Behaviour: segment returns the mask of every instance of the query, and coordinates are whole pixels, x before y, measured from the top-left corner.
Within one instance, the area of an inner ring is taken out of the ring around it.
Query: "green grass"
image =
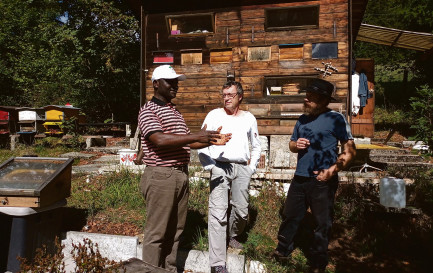
[[[11,157],[18,157],[26,155],[36,155],[39,157],[58,157],[62,154],[78,150],[75,148],[69,147],[65,145],[62,145],[60,139],[52,137],[47,137],[48,140],[44,140],[38,141],[33,145],[27,145],[19,143],[16,146],[15,150],[12,151],[7,147],[0,149],[0,162],[4,162],[6,160]]]
[[[135,174],[126,170],[123,170],[118,173],[116,172],[105,175],[96,176],[80,174],[74,176],[72,182],[71,196],[68,200],[68,206],[87,210],[88,215],[92,217],[101,212],[111,212],[106,214],[107,220],[118,223],[124,221],[131,222],[140,226],[144,225],[144,221],[146,213],[144,199],[139,190],[140,174]],[[139,217],[128,218],[131,214],[139,215]],[[123,213],[116,213],[117,210]],[[126,215],[122,212],[126,211]]]

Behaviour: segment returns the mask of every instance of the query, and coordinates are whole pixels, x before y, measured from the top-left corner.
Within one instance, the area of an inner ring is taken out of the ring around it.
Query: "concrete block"
[[[266,266],[258,261],[248,261],[245,266],[245,273],[267,273]]]
[[[86,149],[87,149],[91,147],[96,147],[94,146],[101,147],[99,146],[105,147],[106,145],[106,138],[105,138],[101,136],[85,136],[86,140]]]
[[[356,138],[354,139],[355,145],[358,144],[371,144],[371,138],[367,138],[368,137],[364,138]]]
[[[178,254],[178,260],[177,258],[178,267],[182,268],[183,266],[185,272],[195,272],[210,273],[209,257],[209,253],[206,251],[189,250],[191,251],[179,251]],[[226,260],[227,268],[230,273],[243,273],[245,264],[245,257],[242,255],[231,254],[229,253]]]
[[[112,235],[92,233],[78,232],[71,231],[67,233],[67,238],[61,242],[66,246],[63,251],[65,258],[73,256],[70,254],[73,248],[72,243],[76,244],[80,243],[83,244],[83,239],[86,238],[90,239],[93,243],[98,244],[98,247],[101,254],[104,257],[117,262],[121,261],[125,261],[131,258],[137,258],[138,237],[132,236],[126,236]]]
[[[10,135],[10,149],[11,151],[15,150],[16,146],[16,145],[19,141],[19,135]]]
[[[404,141],[402,142],[403,148],[408,148],[413,146],[416,145],[416,141]]]
[[[83,153],[77,152],[70,152],[68,153],[62,154],[59,156],[63,157],[77,159],[89,159],[95,156],[92,154]]]
[[[274,168],[295,168],[297,161],[297,154],[290,152],[289,148],[289,144],[291,135],[272,135],[270,139],[270,150],[269,163],[269,167]]]

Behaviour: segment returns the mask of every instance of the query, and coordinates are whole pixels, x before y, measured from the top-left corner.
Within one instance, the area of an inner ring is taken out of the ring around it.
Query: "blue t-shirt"
[[[291,140],[296,141],[300,138],[306,138],[311,142],[309,147],[298,152],[298,160],[295,175],[307,177],[312,177],[316,176],[312,171],[318,171],[323,169],[327,169],[336,162],[338,155],[338,141],[346,141],[352,138],[350,127],[341,113],[331,110],[316,116],[302,115],[296,123]]]

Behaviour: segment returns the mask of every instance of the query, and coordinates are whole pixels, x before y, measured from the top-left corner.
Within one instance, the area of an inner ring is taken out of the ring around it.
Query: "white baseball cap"
[[[151,79],[152,82],[156,80],[163,79],[173,79],[177,78],[180,81],[182,81],[186,79],[186,76],[183,74],[177,74],[174,69],[171,65],[162,65],[158,67],[153,71],[153,73]]]

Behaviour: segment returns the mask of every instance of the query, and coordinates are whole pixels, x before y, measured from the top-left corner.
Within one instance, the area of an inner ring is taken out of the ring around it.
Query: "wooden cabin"
[[[130,5],[141,18],[142,51],[141,68],[141,104],[150,99],[153,94],[153,88],[150,78],[154,69],[161,64],[171,64],[177,72],[185,74],[188,78],[181,83],[175,102],[193,132],[199,129],[207,113],[213,109],[222,106],[221,87],[230,78],[242,83],[244,90],[244,97],[242,108],[254,114],[258,122],[260,134],[265,136],[278,135],[290,135],[297,119],[302,112],[303,96],[301,90],[315,78],[322,77],[336,85],[335,95],[339,103],[332,103],[330,107],[343,113],[351,120],[350,110],[351,46],[362,19],[367,0],[270,1],[239,0],[231,1],[171,1],[162,3],[136,0],[129,0]]]
[[[302,113],[304,95],[301,91],[313,80],[321,77],[333,83],[336,87],[334,96],[338,99],[338,103],[332,103],[329,107],[346,115],[348,121],[352,124],[351,102],[352,46],[358,31],[368,0],[320,0],[312,1],[240,0],[200,1],[196,0],[157,2],[152,2],[141,0],[127,0],[135,12],[140,15],[142,44],[140,85],[141,91],[141,105],[152,98],[154,92],[151,77],[153,70],[161,64],[170,64],[179,73],[185,74],[188,78],[180,83],[178,95],[173,101],[184,117],[191,131],[198,131],[205,117],[209,111],[222,106],[221,87],[230,78],[242,83],[244,90],[244,97],[241,108],[249,111],[256,117],[260,135],[266,137],[268,141],[263,141],[260,169],[269,167],[275,169],[294,168],[297,160],[292,158],[287,144],[297,119]],[[371,114],[367,119],[358,115],[357,137],[366,132],[372,133],[373,118]],[[365,129],[362,123],[368,123],[369,131]]]
[[[61,125],[66,121],[70,120],[73,118],[75,118],[74,126],[78,124],[79,114],[80,108],[77,108],[70,106],[49,105],[44,107],[45,111],[45,119],[46,121],[42,124],[45,128],[45,134],[54,136],[55,135],[61,135],[65,133]]]

